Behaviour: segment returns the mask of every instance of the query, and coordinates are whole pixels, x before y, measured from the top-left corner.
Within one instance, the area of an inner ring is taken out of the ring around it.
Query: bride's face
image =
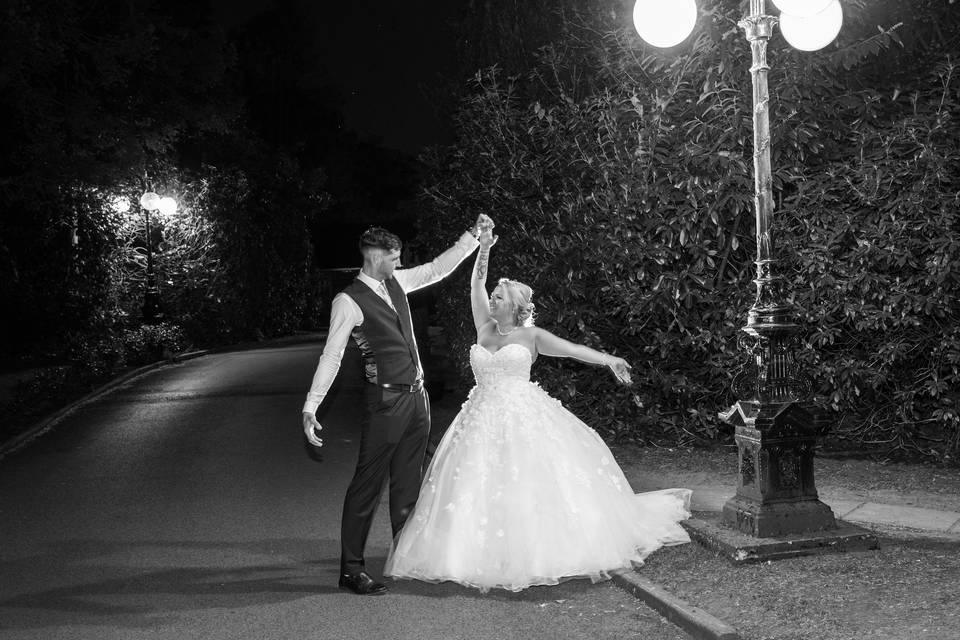
[[[514,304],[506,297],[504,289],[502,285],[498,285],[493,291],[490,297],[490,310],[491,316],[495,318],[499,321],[509,320],[513,318]]]

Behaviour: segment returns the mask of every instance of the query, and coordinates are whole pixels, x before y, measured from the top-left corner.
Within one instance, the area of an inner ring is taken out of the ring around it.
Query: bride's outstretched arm
[[[489,264],[490,250],[498,238],[492,234],[492,229],[486,228],[481,231],[479,238],[480,245],[471,277],[471,303],[475,327],[479,331],[480,327],[490,321],[490,310],[486,282]]]
[[[534,336],[537,352],[543,355],[557,357],[569,357],[590,364],[594,364],[608,367],[620,381],[626,384],[631,384],[630,370],[631,366],[622,358],[598,351],[584,345],[571,342],[561,338],[543,329],[537,328]]]

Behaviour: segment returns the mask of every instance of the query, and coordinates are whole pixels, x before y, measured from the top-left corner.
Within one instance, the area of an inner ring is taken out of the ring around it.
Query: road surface
[[[300,429],[298,413],[323,344],[304,344],[209,355],[160,368],[79,409],[28,447],[0,461],[0,638],[5,639],[343,639],[365,638],[471,640],[597,638],[679,640],[687,636],[614,585],[580,580],[514,594],[500,591],[483,594],[455,585],[387,581],[392,590],[383,597],[360,597],[337,589],[340,507],[355,461],[357,441],[356,421],[362,394],[357,368],[349,353],[323,417],[325,445],[320,456],[310,456]],[[378,576],[390,544],[385,500],[374,524],[368,548],[368,567]]]

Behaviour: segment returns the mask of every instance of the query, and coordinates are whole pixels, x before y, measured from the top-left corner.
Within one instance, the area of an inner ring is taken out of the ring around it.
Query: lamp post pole
[[[814,481],[813,457],[817,432],[814,417],[807,405],[810,389],[809,379],[798,370],[793,358],[798,328],[794,311],[789,304],[783,276],[779,273],[776,246],[772,225],[773,206],[771,170],[767,46],[777,19],[766,14],[765,0],[750,0],[750,14],[739,23],[752,49],[753,120],[756,233],[756,298],[750,310],[740,343],[752,357],[752,365],[735,379],[733,389],[739,401],[720,416],[735,428],[739,467],[737,493],[724,505],[723,516],[726,525],[759,538],[836,528],[836,521],[830,508],[819,500]]]
[[[148,324],[153,324],[159,321],[162,315],[160,305],[159,289],[154,268],[152,242],[152,234],[150,214],[151,210],[159,210],[160,197],[152,192],[145,192],[139,201],[145,217],[145,225],[147,262],[144,301],[142,313],[144,322]]]
[[[152,238],[150,219],[150,210],[145,208],[147,261],[146,284],[143,311],[143,320],[148,324],[153,324],[158,321],[160,313],[159,289],[153,265]]]

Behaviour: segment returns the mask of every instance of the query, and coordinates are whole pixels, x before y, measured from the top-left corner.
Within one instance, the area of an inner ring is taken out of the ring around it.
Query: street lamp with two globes
[[[771,225],[773,210],[770,141],[767,44],[779,19],[766,13],[766,0],[750,0],[750,13],[739,22],[752,50],[753,134],[756,231],[756,298],[748,313],[742,343],[751,356],[752,367],[734,380],[733,390],[739,401],[720,416],[734,427],[740,465],[737,492],[724,506],[723,523],[747,536],[770,537],[837,529],[837,524],[831,509],[819,500],[814,481],[813,454],[818,430],[809,407],[810,379],[797,369],[792,352],[799,327],[780,271]],[[839,0],[772,0],[780,10],[779,20],[784,38],[795,48],[810,52],[828,45],[838,35],[843,18]],[[644,40],[657,47],[674,47],[686,39],[695,27],[697,13],[695,0],[637,0],[633,17],[637,31]]]
[[[147,260],[146,283],[143,310],[143,320],[148,324],[154,324],[162,320],[163,316],[160,303],[159,288],[153,265],[152,239],[150,213],[154,211],[164,216],[170,216],[176,212],[177,204],[173,198],[167,197],[161,197],[156,193],[147,191],[140,197],[140,205],[145,214],[146,232],[146,242]]]

